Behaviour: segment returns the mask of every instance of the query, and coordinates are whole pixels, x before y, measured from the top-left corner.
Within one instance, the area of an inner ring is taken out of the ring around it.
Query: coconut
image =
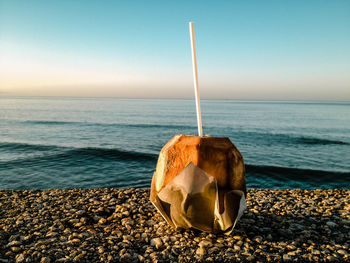
[[[162,148],[152,180],[150,200],[169,224],[177,228],[193,228],[209,232],[215,232],[222,231],[230,233],[245,208],[246,184],[244,162],[241,154],[229,138],[221,137],[176,135]]]

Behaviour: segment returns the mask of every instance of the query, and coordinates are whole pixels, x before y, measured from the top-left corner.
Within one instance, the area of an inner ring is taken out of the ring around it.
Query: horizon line
[[[111,97],[105,96],[54,96],[56,95],[50,96],[37,96],[15,95],[3,95],[2,96],[0,92],[0,99],[5,98],[46,98],[51,99],[49,98],[76,99],[108,99],[131,100],[191,100],[195,101],[195,98],[174,97],[175,98],[163,97],[159,98],[139,97],[123,97],[109,96]],[[301,99],[233,99],[215,98],[211,99],[207,98],[201,98],[201,100],[206,101],[230,101],[253,102],[331,102],[346,103],[350,103],[350,100],[331,100],[309,99],[305,100]]]

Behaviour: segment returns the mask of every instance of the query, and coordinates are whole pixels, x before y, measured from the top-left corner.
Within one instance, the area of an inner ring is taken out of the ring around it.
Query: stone
[[[312,250],[312,254],[315,255],[320,255],[321,254],[319,250]]]
[[[289,250],[294,250],[297,248],[293,245],[290,245],[290,244],[285,247]]]
[[[250,262],[254,261],[255,257],[252,255],[248,255],[246,259],[249,263]]]
[[[337,253],[343,255],[348,255],[348,254],[345,250],[341,249],[337,250]]]
[[[284,254],[282,258],[283,258],[283,261],[287,262],[292,260],[292,257],[288,254]]]
[[[11,247],[12,252],[17,253],[21,250],[19,247]]]
[[[150,244],[158,249],[162,247],[163,246],[163,242],[162,242],[161,238],[153,238],[152,240],[151,238]]]
[[[46,237],[54,237],[58,235],[58,233],[56,232],[48,232],[46,235]]]
[[[328,221],[327,223],[326,221],[326,225],[332,228],[334,228],[338,226],[338,224],[336,224],[336,223],[332,221]]]
[[[297,252],[295,251],[291,251],[287,253],[288,255],[292,256],[296,256],[297,254]]]
[[[142,255],[137,255],[137,257],[140,262],[144,262],[145,259],[144,258]]]
[[[326,258],[329,262],[333,262],[337,259],[336,258],[330,255],[329,254]]]
[[[85,253],[84,254],[85,251],[82,252],[78,254],[78,255],[74,257],[74,261],[79,261],[84,257]]]
[[[21,263],[25,261],[25,258],[23,254],[18,254],[15,259],[16,261],[16,263]]]
[[[212,245],[212,242],[209,240],[201,240],[203,241],[199,242],[199,246],[202,247],[207,247]]]
[[[206,251],[204,247],[200,247],[196,250],[196,254],[200,256],[204,256],[206,252]]]
[[[50,263],[51,261],[52,260],[48,257],[45,257],[41,258],[41,259],[40,263]]]
[[[261,243],[263,239],[261,236],[257,236],[253,238],[254,241],[258,243]]]
[[[21,244],[21,242],[19,241],[14,240],[14,241],[9,242],[7,245],[8,247],[15,246],[20,246]]]
[[[16,235],[12,235],[9,237],[9,241],[11,242],[16,240],[20,237],[19,236],[17,233]]]
[[[99,219],[98,223],[101,224],[105,224],[107,220],[104,218],[100,218],[102,219]]]
[[[121,259],[126,260],[128,260],[132,258],[132,256],[128,253],[126,253],[122,255],[121,258]]]
[[[219,248],[215,246],[215,247],[210,248],[208,251],[209,254],[212,254],[218,252],[220,249]]]

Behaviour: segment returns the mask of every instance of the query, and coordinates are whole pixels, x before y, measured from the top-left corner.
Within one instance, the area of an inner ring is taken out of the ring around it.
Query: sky
[[[205,99],[272,100],[323,100],[350,101],[350,1],[295,0],[275,1],[121,1],[74,0],[39,1],[0,0],[0,96],[59,96],[145,98],[194,98],[191,51],[188,22],[194,21],[195,30],[200,96]]]

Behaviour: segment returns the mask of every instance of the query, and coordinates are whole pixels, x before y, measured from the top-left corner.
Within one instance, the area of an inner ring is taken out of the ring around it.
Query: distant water
[[[25,189],[118,187],[149,187],[159,152],[164,144],[176,134],[197,134],[194,100],[153,100],[81,98],[40,98],[0,97],[0,189]],[[350,188],[350,103],[265,101],[261,102],[249,101],[226,101],[202,100],[203,129],[205,134],[229,137],[244,156],[246,166],[248,187],[261,188]]]

